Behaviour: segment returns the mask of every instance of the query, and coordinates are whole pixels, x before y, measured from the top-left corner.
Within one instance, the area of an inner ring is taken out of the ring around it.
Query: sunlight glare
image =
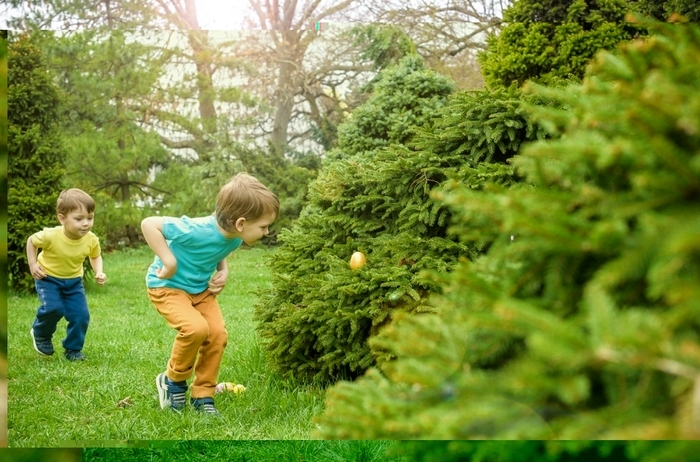
[[[195,0],[197,9],[198,21],[201,29],[208,30],[239,30],[243,28],[243,20],[247,11],[249,11],[249,6],[247,0]]]

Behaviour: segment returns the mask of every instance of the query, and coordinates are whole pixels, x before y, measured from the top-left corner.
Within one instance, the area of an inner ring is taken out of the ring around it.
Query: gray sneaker
[[[189,401],[195,409],[200,412],[206,414],[216,416],[222,416],[218,411],[214,405],[214,400],[210,397],[206,397],[204,398],[193,398]]]
[[[54,348],[52,342],[50,338],[40,337],[35,337],[32,327],[30,331],[30,335],[32,339],[34,348],[40,355],[50,356],[54,354]]]
[[[163,372],[156,377],[156,384],[158,392],[160,405],[162,409],[169,407],[173,410],[178,412],[185,408],[187,385],[186,381],[176,382],[171,381]]]

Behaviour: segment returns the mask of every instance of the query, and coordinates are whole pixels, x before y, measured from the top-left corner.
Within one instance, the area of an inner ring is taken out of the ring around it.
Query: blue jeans
[[[35,280],[35,285],[41,304],[37,312],[36,318],[33,324],[34,337],[51,338],[56,330],[58,321],[63,317],[68,321],[67,334],[62,344],[65,349],[78,351],[82,350],[90,318],[84,288],[80,277],[76,278],[64,279],[48,276],[42,279]]]

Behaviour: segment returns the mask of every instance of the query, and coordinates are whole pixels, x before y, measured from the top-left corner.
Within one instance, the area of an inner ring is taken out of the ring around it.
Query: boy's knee
[[[208,324],[203,320],[199,322],[194,322],[183,325],[179,331],[179,336],[183,338],[190,339],[198,343],[204,342],[208,337],[210,333]]]
[[[76,325],[85,328],[89,325],[90,321],[90,316],[89,312],[86,308],[85,310],[71,310],[65,314],[64,318],[65,317],[68,322]]]
[[[210,326],[209,336],[209,340],[212,344],[216,344],[226,346],[228,337],[228,332],[224,326]]]

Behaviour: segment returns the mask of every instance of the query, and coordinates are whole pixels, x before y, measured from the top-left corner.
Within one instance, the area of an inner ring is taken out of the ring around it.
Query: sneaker
[[[80,352],[82,351],[75,350],[71,350],[65,349],[64,354],[65,358],[70,361],[82,361],[86,360],[86,357]]]
[[[189,401],[194,407],[198,411],[205,414],[216,416],[222,416],[218,411],[214,405],[214,399],[210,397],[206,397],[204,398],[193,398]]]
[[[38,353],[43,355],[50,356],[54,354],[54,348],[50,338],[40,337],[34,337],[33,327],[30,331],[30,335],[32,338],[34,348]]]
[[[186,381],[174,382],[169,379],[163,372],[156,377],[156,384],[158,391],[160,405],[162,409],[169,407],[175,411],[181,411],[185,406],[186,402],[186,398],[185,394],[187,390],[187,385]]]

